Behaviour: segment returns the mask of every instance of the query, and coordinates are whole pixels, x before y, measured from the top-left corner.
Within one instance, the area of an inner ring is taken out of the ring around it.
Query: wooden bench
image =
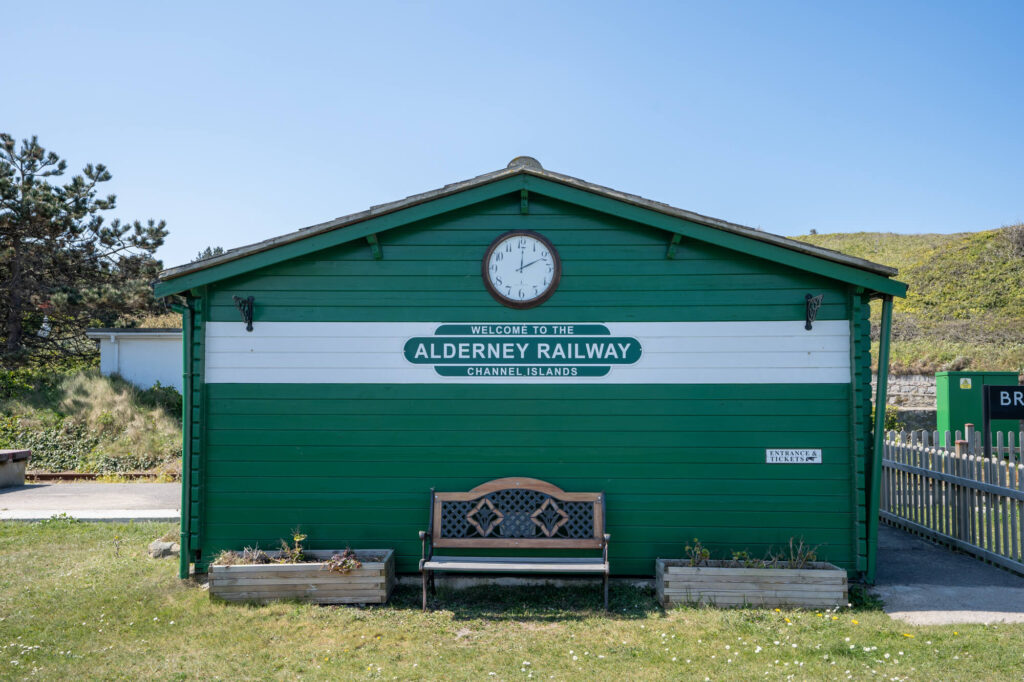
[[[423,551],[420,566],[423,588],[423,609],[426,610],[428,589],[434,594],[434,572],[489,573],[561,573],[602,575],[603,581],[604,607],[608,609],[608,543],[610,536],[605,531],[605,493],[569,493],[547,482],[530,478],[502,478],[485,483],[467,492],[438,493],[431,489],[430,518],[427,531],[419,531]],[[542,557],[438,556],[433,554],[435,548],[450,548],[463,550],[488,549],[586,549],[604,550],[601,557]]]

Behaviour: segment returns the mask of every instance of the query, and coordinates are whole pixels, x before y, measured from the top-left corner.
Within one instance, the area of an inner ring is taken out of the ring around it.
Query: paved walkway
[[[13,520],[30,521],[47,519],[54,515],[63,513],[82,520],[97,521],[178,521],[180,517],[181,488],[179,483],[85,483],[73,482],[33,484],[0,489],[0,520]]]
[[[879,531],[879,555],[875,591],[884,600],[886,612],[893,618],[917,625],[963,623],[1024,622],[1024,577],[987,564],[975,558],[952,550],[896,528],[881,523]]]

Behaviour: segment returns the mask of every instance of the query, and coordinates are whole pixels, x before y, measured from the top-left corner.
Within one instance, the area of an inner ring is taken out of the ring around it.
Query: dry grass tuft
[[[181,448],[181,397],[174,388],[162,387],[140,390],[118,377],[103,377],[95,368],[60,377],[0,403],[0,413],[10,416],[0,432],[0,448],[8,441],[33,449],[35,467],[56,471],[75,470],[115,474],[127,471],[157,469],[171,481],[178,473]]]
[[[179,313],[169,312],[167,313],[146,315],[133,321],[136,328],[175,328],[180,329],[182,326],[182,319]]]
[[[143,444],[149,441],[154,431],[158,434],[179,433],[179,425],[164,409],[143,407],[138,390],[127,382],[109,379],[100,375],[96,370],[70,375],[62,385],[64,397],[59,404],[60,411],[83,423],[89,428],[101,434],[121,434],[131,443]]]

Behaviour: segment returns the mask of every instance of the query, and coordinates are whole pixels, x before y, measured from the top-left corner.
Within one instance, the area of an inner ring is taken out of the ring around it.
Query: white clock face
[[[520,232],[506,235],[495,242],[488,251],[484,264],[484,275],[491,291],[499,300],[515,307],[525,307],[542,302],[555,290],[560,274],[560,265],[557,253],[547,240],[532,233]]]

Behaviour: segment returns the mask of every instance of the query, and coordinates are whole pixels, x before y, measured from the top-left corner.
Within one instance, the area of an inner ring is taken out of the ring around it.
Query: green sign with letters
[[[404,357],[413,364],[432,364],[440,376],[558,377],[605,376],[613,365],[626,365],[636,363],[642,355],[641,343],[633,337],[612,337],[606,325],[594,324],[448,324],[440,326],[432,337],[413,337],[404,344]]]

